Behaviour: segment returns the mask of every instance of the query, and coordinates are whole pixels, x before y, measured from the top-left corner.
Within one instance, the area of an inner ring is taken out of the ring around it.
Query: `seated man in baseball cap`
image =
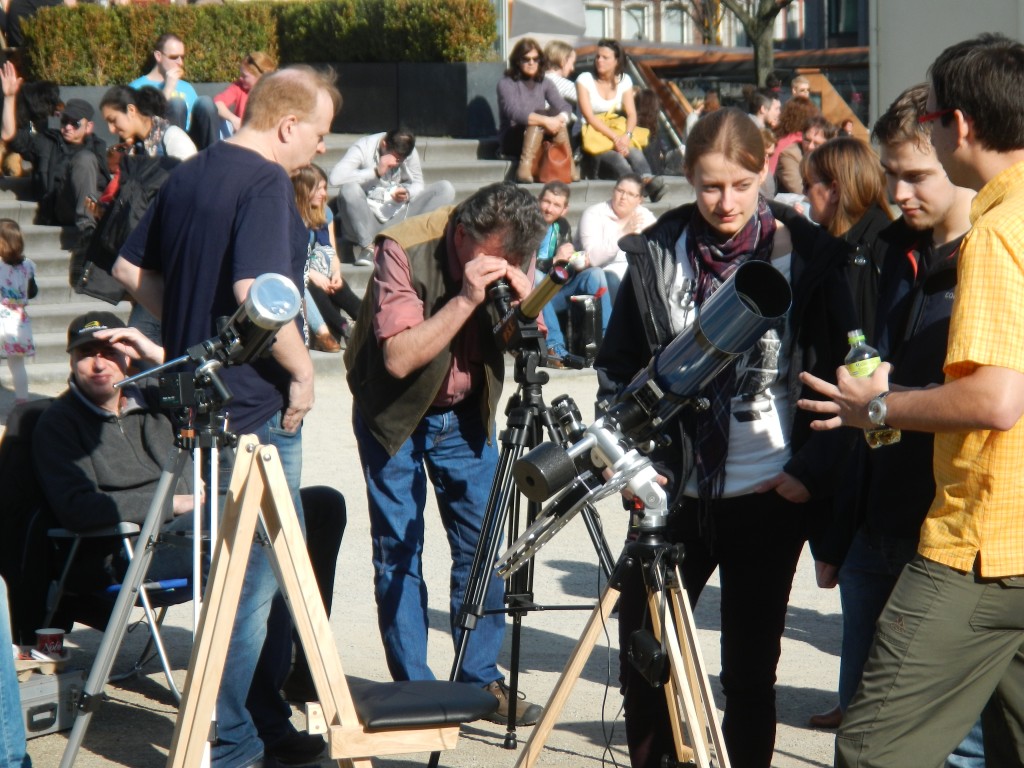
[[[75,225],[81,234],[90,232],[97,224],[86,200],[100,196],[110,179],[106,158],[106,143],[94,135],[94,110],[91,104],[81,99],[68,99],[60,116],[60,128],[17,126],[16,99],[23,82],[9,60],[0,70],[0,86],[4,95],[0,137],[11,151],[20,154],[32,163],[33,192],[39,201],[38,223],[47,224]]]
[[[69,326],[67,347],[71,369],[68,387],[43,413],[33,434],[32,450],[38,477],[49,505],[62,527],[82,531],[124,522],[143,524],[173,442],[172,422],[157,406],[156,388],[114,387],[127,377],[130,364],[141,359],[156,365],[163,360],[163,350],[111,312],[93,311],[75,318]],[[191,572],[191,545],[180,547],[159,547],[147,572],[150,579],[177,577]],[[107,545],[98,569],[96,558],[90,563],[79,561],[86,570],[81,576],[120,583],[129,563],[116,542]],[[193,497],[187,485],[192,471],[186,471],[178,486],[171,505],[165,512],[164,524],[190,531]]]

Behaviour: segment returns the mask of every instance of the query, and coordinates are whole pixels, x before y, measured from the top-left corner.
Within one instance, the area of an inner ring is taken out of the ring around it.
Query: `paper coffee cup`
[[[44,628],[36,630],[36,649],[42,653],[52,656],[63,656],[64,640],[65,631],[60,628]]]

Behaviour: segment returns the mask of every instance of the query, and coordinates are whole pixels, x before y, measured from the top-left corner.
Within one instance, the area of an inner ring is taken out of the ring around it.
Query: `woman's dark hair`
[[[620,45],[616,40],[608,38],[603,38],[598,41],[595,48],[606,48],[612,50],[615,56],[616,61],[615,78],[617,81],[622,76],[624,69],[625,59],[623,51]],[[596,71],[593,73],[596,75]]]
[[[129,106],[134,106],[139,113],[148,117],[164,117],[167,107],[167,100],[163,93],[155,87],[146,86],[137,90],[128,86],[119,85],[111,87],[104,95],[100,102],[100,108],[109,107],[127,114]]]
[[[30,123],[40,130],[46,127],[48,119],[55,114],[61,103],[59,85],[50,81],[24,83],[17,98],[16,107],[16,126],[21,127],[27,127]]]
[[[521,66],[522,59],[531,52],[536,51],[538,56],[538,68],[532,79],[537,82],[542,82],[545,76],[544,74],[547,68],[546,61],[542,48],[534,39],[527,37],[519,40],[513,48],[508,61],[509,66],[504,75],[516,81],[522,80],[526,78],[522,71]]]
[[[657,135],[658,127],[659,99],[653,90],[645,88],[638,91],[634,97],[637,125],[649,129],[651,140]]]
[[[765,148],[760,129],[742,110],[732,107],[717,109],[696,122],[687,139],[683,170],[688,178],[692,175],[696,162],[705,154],[720,153],[727,160],[752,173],[761,173],[765,166]]]

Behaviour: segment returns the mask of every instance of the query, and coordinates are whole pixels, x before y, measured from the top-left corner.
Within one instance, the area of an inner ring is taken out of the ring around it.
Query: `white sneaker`
[[[374,251],[373,246],[366,246],[361,248],[353,263],[356,266],[372,266],[373,264]]]

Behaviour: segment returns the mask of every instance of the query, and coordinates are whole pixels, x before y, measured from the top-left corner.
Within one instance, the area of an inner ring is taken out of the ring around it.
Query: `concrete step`
[[[30,393],[36,385],[59,383],[67,380],[70,369],[69,356],[65,350],[66,344],[66,332],[59,334],[35,334],[37,355],[27,363]],[[344,368],[341,354],[333,354],[314,351],[311,354],[316,372],[324,374],[336,373]],[[0,361],[0,386],[9,389],[14,388],[8,367]]]
[[[500,182],[508,179],[511,166],[510,162],[497,160],[471,160],[467,161],[450,162],[437,166],[424,166],[423,170],[424,182],[428,184],[444,179],[454,184],[463,183],[475,183],[477,188],[487,184]]]
[[[92,311],[106,311],[113,312],[126,320],[130,311],[130,304],[124,301],[115,306],[103,301],[84,295],[75,294],[69,290],[66,301],[54,303],[29,303],[28,312],[32,322],[34,336],[38,339],[41,334],[52,333],[65,334],[71,319],[81,314]]]
[[[127,319],[131,306],[126,302],[114,307],[104,302],[74,293],[68,285],[69,250],[76,242],[75,229],[34,224],[37,204],[30,199],[31,191],[29,178],[0,178],[0,216],[17,220],[22,227],[26,243],[26,253],[36,264],[40,294],[28,305],[37,347],[37,357],[29,367],[30,381],[62,381],[67,377],[66,328],[73,316],[92,310],[107,310]],[[442,137],[422,137],[416,142],[423,160],[425,181],[450,180],[456,189],[456,202],[464,200],[481,187],[505,179],[512,164],[495,158],[496,144],[494,140],[467,140]],[[610,198],[615,182],[591,180],[573,184],[569,221],[576,228],[584,208]],[[647,204],[656,215],[693,199],[693,191],[683,178],[668,177],[668,193],[661,202]],[[359,136],[334,133],[326,138],[327,152],[316,161],[328,172]],[[373,269],[346,264],[344,275],[358,296],[364,294]],[[340,356],[323,353],[312,353],[318,370],[334,370],[342,365]],[[9,386],[10,380],[6,366],[0,365],[0,385]],[[524,185],[534,195],[539,194],[542,184]]]

